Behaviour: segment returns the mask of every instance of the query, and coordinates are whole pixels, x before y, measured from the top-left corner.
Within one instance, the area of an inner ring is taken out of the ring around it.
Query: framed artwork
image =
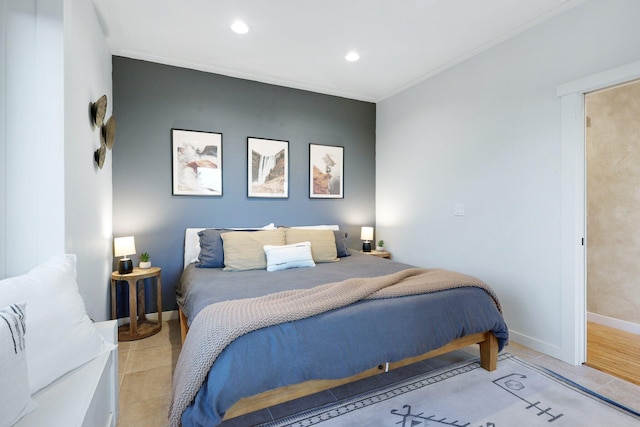
[[[288,152],[288,141],[284,141],[249,137],[247,138],[248,176],[248,197],[275,198],[288,198],[289,157]]]
[[[344,147],[312,144],[309,144],[309,198],[344,198],[344,181],[343,177],[344,169]]]
[[[173,195],[204,196],[222,196],[222,133],[175,129],[171,129],[172,135],[172,167]]]

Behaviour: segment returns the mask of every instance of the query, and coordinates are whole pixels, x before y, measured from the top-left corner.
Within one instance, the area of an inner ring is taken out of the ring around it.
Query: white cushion
[[[36,404],[31,398],[29,388],[26,358],[25,319],[25,302],[20,302],[0,309],[0,426],[7,426],[12,425],[25,415],[36,408]]]
[[[69,371],[87,362],[111,347],[96,330],[88,316],[76,282],[76,255],[60,255],[51,258],[24,275],[0,281],[0,307],[25,300],[29,311],[26,321],[27,334],[26,339],[27,351],[26,358],[29,375],[30,390],[32,394],[39,390]]]
[[[294,244],[277,246],[275,245],[265,245],[263,247],[267,260],[267,271],[277,271],[291,268],[310,267],[314,267],[315,265],[312,255],[310,242],[302,242]]]
[[[305,226],[293,226],[288,228],[306,229],[327,230],[332,230],[336,231],[339,230],[339,225],[309,225]]]

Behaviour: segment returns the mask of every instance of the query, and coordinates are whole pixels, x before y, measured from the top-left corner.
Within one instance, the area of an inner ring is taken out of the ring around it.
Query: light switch
[[[454,206],[454,216],[465,216],[465,204],[463,203],[456,203]]]

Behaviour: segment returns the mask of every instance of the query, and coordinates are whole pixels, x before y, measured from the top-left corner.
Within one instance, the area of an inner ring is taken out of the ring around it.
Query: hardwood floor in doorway
[[[635,334],[613,328],[592,322],[587,322],[587,360],[586,365],[638,385],[640,385],[640,335]]]

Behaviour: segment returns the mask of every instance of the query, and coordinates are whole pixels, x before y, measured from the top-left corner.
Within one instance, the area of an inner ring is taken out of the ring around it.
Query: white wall
[[[111,97],[111,56],[92,3],[84,0],[3,0],[0,31],[5,42],[0,68],[6,84],[2,98],[3,118],[6,126],[1,127],[3,190],[1,197],[3,236],[1,241],[2,277],[22,274],[54,254],[72,252],[78,255],[78,282],[90,316],[96,320],[109,319],[109,278],[112,260],[111,243],[111,164],[109,159],[101,172],[94,168],[92,154],[99,144],[98,131],[90,127],[88,103],[104,93]]]
[[[378,104],[377,115],[376,238],[383,238],[394,259],[426,267],[433,266],[455,269],[478,276],[493,286],[501,297],[513,340],[566,360],[571,359],[568,338],[563,332],[563,286],[561,282],[563,245],[561,238],[562,209],[561,166],[561,105],[556,93],[558,85],[640,59],[640,28],[635,20],[640,14],[640,2],[633,0],[591,0],[517,37]],[[455,203],[465,203],[466,216],[453,216]]]
[[[6,156],[4,165],[6,184],[5,203],[6,243],[4,256],[7,275],[21,274],[53,253],[61,253],[64,249],[64,206],[60,201],[64,200],[64,180],[63,163],[64,153],[63,130],[63,88],[61,83],[63,73],[62,50],[62,1],[8,0],[5,21],[3,28],[7,42],[5,67],[6,79],[5,117],[6,123]]]
[[[6,93],[5,89],[6,73],[6,22],[7,0],[0,0],[0,32],[0,168],[3,172],[0,172],[0,279],[6,276],[6,253],[7,247],[6,232],[6,175],[4,171],[6,170],[6,132],[5,115]]]
[[[103,94],[107,94],[108,104],[106,118],[112,117],[113,109],[111,55],[92,1],[84,0],[66,0],[64,13],[65,67],[64,79],[65,85],[65,155],[64,159],[65,181],[65,251],[78,254],[78,277],[88,313],[96,320],[110,319],[110,276],[112,269],[112,153],[108,151],[103,169],[98,169],[93,159],[93,154],[100,144],[100,130],[91,124],[89,118],[89,103],[94,102]]]

